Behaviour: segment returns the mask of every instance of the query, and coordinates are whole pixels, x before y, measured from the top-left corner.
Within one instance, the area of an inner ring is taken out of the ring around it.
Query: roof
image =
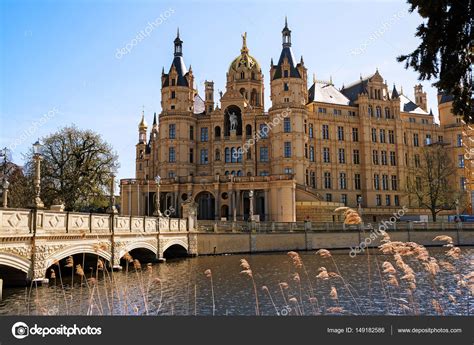
[[[400,96],[399,94],[400,102],[400,111],[402,112],[406,112],[414,114],[429,115],[429,113],[425,111],[404,95],[402,93]]]
[[[282,77],[282,69],[281,67],[283,63],[285,58],[287,59],[290,66],[290,77],[299,78],[301,78],[300,74],[296,67],[295,60],[291,47],[284,47],[281,52],[279,60],[276,66],[274,66],[276,69],[275,74],[274,72],[273,80],[278,79]]]
[[[170,68],[170,73],[173,67],[173,65],[176,70],[178,76],[176,85],[179,86],[189,86],[188,82],[185,76],[188,72],[182,56],[175,56],[173,60],[172,64]],[[163,85],[163,87],[169,86],[169,73],[165,75],[165,79]]]
[[[350,100],[336,88],[333,84],[327,83],[315,82],[310,88],[308,92],[309,102],[319,102],[335,104],[346,105],[350,105]]]
[[[349,99],[351,105],[352,104],[358,99],[358,95],[361,94],[367,93],[367,86],[369,79],[374,76],[372,75],[369,76],[363,79],[361,76],[361,79],[342,88],[341,91],[342,94]]]
[[[194,114],[201,114],[205,112],[205,103],[198,93],[196,94],[194,98],[194,104],[193,108],[194,110]]]
[[[440,92],[441,96],[439,103],[440,104],[451,102],[453,101],[453,96],[444,92]]]

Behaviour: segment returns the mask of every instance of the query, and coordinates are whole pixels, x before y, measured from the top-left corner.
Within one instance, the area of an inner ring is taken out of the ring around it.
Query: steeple
[[[291,47],[291,31],[288,27],[287,21],[287,17],[285,15],[285,26],[282,31],[282,42],[283,48]]]
[[[179,31],[179,27],[177,30],[177,36],[175,40],[174,41],[174,56],[182,56],[182,45],[183,41],[180,38]]]
[[[391,97],[392,99],[399,98],[399,94],[396,88],[395,84],[394,83]]]

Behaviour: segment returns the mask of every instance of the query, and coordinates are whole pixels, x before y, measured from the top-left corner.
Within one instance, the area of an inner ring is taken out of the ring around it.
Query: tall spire
[[[177,36],[175,40],[174,41],[174,55],[177,56],[182,56],[182,45],[183,41],[180,39],[179,28],[177,30]]]
[[[289,47],[291,47],[291,31],[288,27],[287,18],[285,15],[285,26],[282,31],[282,43],[284,48]]]

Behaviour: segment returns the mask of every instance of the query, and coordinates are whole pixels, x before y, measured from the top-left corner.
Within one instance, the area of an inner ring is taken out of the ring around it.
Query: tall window
[[[413,142],[415,147],[418,147],[419,145],[419,135],[416,133],[414,133],[413,136]]]
[[[330,163],[330,153],[329,148],[325,147],[323,149],[323,162],[326,163]]]
[[[391,197],[390,195],[386,195],[386,203],[385,201],[386,206],[390,206],[391,204]]]
[[[174,124],[169,124],[169,138],[171,139],[175,139],[176,137],[176,125]]]
[[[361,188],[361,177],[359,173],[356,173],[354,176],[354,187],[356,190],[360,190]]]
[[[378,151],[377,150],[373,150],[373,154],[372,159],[373,157],[373,163],[374,165],[378,165],[379,163],[378,155]]]
[[[372,106],[368,106],[368,115],[372,117],[373,115],[373,110]]]
[[[390,151],[390,163],[392,166],[396,166],[396,155],[395,151]]]
[[[463,143],[462,136],[462,134],[458,134],[457,137],[457,147],[461,147]]]
[[[419,168],[420,166],[420,157],[417,153],[416,155],[415,153],[414,158],[415,167]]]
[[[284,132],[287,133],[291,132],[291,122],[290,117],[289,119],[288,117],[284,119]]]
[[[372,142],[375,142],[373,143],[377,142],[377,132],[375,128],[373,128],[371,129],[372,137]]]
[[[200,163],[203,164],[208,164],[208,150],[206,149],[201,149],[201,156],[200,156],[201,158]]]
[[[263,162],[267,162],[269,161],[268,152],[268,147],[260,147],[260,161]]]
[[[387,151],[383,151],[382,149],[381,154],[381,164],[383,165],[387,165]]]
[[[382,189],[384,190],[388,190],[389,188],[388,175],[384,175],[386,174],[382,175]]]
[[[170,147],[169,150],[169,162],[171,163],[175,163],[176,161],[175,149],[174,147]]]
[[[315,159],[314,146],[310,146],[309,157],[310,161],[313,162],[315,161]]]
[[[207,142],[208,140],[208,129],[207,127],[203,127],[202,129],[201,127],[201,141],[203,142]]]
[[[380,179],[379,174],[374,174],[374,188],[375,190],[379,190],[380,188]]]
[[[382,195],[378,194],[376,196],[376,204],[377,206],[381,206],[381,196]]]
[[[325,124],[323,124],[322,127],[322,138],[325,139],[329,139],[329,126]]]
[[[397,190],[398,188],[398,182],[397,177],[396,175],[392,175],[391,178],[391,189],[393,190]]]
[[[386,135],[385,129],[380,129],[380,141],[381,143],[385,143],[386,141],[386,137],[385,133]]]
[[[464,168],[464,154],[460,154],[462,155],[458,155],[458,167],[460,168]]]
[[[231,161],[231,155],[230,148],[225,148],[225,161],[226,163],[230,163]]]
[[[193,148],[190,148],[189,151],[189,163],[193,163],[194,159],[194,155]]]
[[[175,91],[172,91],[171,94],[171,98],[173,99],[177,98],[176,97]]]
[[[331,189],[331,173],[329,172],[324,172],[324,188],[327,189]]]
[[[284,157],[286,158],[290,158],[291,156],[291,142],[284,142]]]
[[[342,172],[339,175],[339,186],[341,190],[347,189],[347,185],[346,174]]]
[[[359,140],[358,132],[358,128],[352,128],[352,139],[354,142],[358,142]]]
[[[338,155],[339,159],[339,163],[344,164],[345,162],[345,149],[341,148],[339,148]]]
[[[376,109],[376,116],[377,118],[381,118],[382,114],[381,116],[381,107],[377,106]]]
[[[344,128],[342,126],[338,126],[337,128],[338,138],[339,141],[344,141]]]
[[[313,124],[309,124],[309,138],[313,138],[314,137]]]
[[[388,132],[389,138],[389,142],[390,144],[394,144],[395,142],[394,132],[393,130],[389,130]]]
[[[268,138],[268,135],[269,129],[266,124],[261,124],[259,125],[260,131],[260,136],[263,140],[264,139]]]
[[[399,206],[399,197],[398,195],[394,195],[394,204],[395,206]]]
[[[341,203],[343,203],[346,207],[347,205],[347,194],[341,194]]]
[[[360,164],[360,154],[358,149],[354,149],[353,152],[353,164]]]
[[[390,110],[387,106],[385,109],[385,118],[387,119],[391,118],[390,111]]]
[[[194,140],[194,127],[191,125],[189,128],[189,138],[190,140]]]
[[[311,186],[314,188],[316,188],[316,176],[314,171],[312,171],[311,174]]]

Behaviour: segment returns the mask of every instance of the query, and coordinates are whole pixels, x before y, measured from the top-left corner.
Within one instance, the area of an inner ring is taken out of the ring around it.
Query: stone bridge
[[[120,268],[120,260],[126,253],[136,249],[145,249],[151,251],[155,259],[159,260],[164,258],[166,252],[172,248],[178,248],[189,255],[197,255],[197,241],[196,234],[188,228],[188,220],[162,217],[144,217],[65,212],[57,212],[42,210],[25,210],[0,208],[0,267],[5,266],[19,270],[25,273],[28,280],[41,281],[45,279],[48,268],[56,262],[72,255],[86,253],[100,256],[104,259],[114,268]]]

